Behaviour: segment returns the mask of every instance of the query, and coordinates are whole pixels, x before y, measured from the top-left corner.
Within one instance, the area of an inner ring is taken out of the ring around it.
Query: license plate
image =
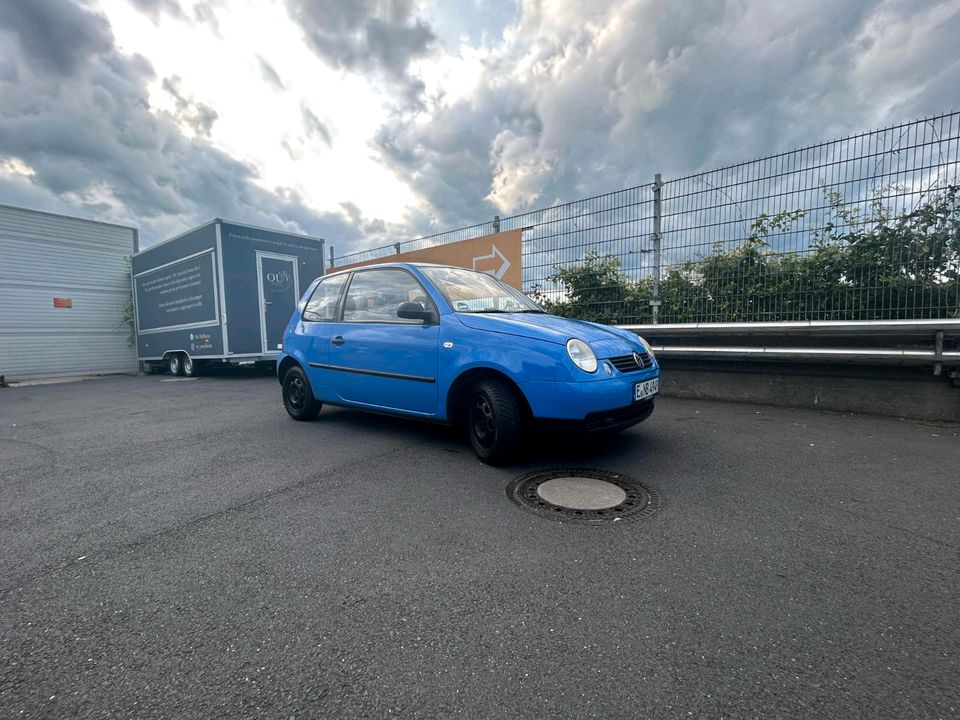
[[[655,378],[650,380],[639,382],[634,384],[634,401],[639,401],[651,397],[659,392],[659,378]]]

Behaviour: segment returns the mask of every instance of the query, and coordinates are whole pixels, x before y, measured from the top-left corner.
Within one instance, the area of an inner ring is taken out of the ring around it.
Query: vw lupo
[[[589,432],[622,430],[649,417],[660,386],[660,369],[650,346],[639,336],[617,328],[549,315],[524,294],[489,275],[463,268],[415,263],[390,263],[345,270],[316,279],[305,292],[285,331],[277,372],[286,411],[296,420],[314,420],[324,403],[464,425],[475,453],[484,463],[497,464],[509,460],[520,447],[524,432],[536,421],[577,427]]]

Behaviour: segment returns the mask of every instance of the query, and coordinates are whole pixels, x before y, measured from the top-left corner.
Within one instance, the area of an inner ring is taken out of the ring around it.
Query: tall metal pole
[[[657,324],[660,306],[661,240],[662,196],[661,191],[662,185],[660,173],[656,173],[652,188],[654,196],[653,225],[652,241],[653,251],[652,298],[649,303],[651,308],[652,323]]]
[[[335,267],[334,256],[334,252],[335,248],[331,245],[329,248],[329,266],[331,269]]]

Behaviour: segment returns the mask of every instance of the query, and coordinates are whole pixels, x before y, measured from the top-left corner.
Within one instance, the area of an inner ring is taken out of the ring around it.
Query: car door
[[[343,274],[324,279],[317,285],[304,306],[299,325],[296,331],[299,336],[308,375],[315,397],[322,400],[331,400],[337,397],[335,389],[331,387],[329,375],[322,368],[328,361],[331,332],[338,317],[340,300],[349,275]]]
[[[331,332],[327,368],[338,393],[346,401],[387,409],[434,415],[437,408],[437,361],[439,328],[437,324],[398,318],[397,311],[401,303],[415,300],[432,306],[427,294],[412,273],[400,268],[362,270],[354,272],[344,299],[341,322],[334,324]]]

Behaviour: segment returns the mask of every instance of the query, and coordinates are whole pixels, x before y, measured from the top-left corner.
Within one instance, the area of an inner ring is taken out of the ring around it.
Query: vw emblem
[[[638,367],[643,367],[643,358],[638,352],[634,351],[632,355],[634,360]]]

